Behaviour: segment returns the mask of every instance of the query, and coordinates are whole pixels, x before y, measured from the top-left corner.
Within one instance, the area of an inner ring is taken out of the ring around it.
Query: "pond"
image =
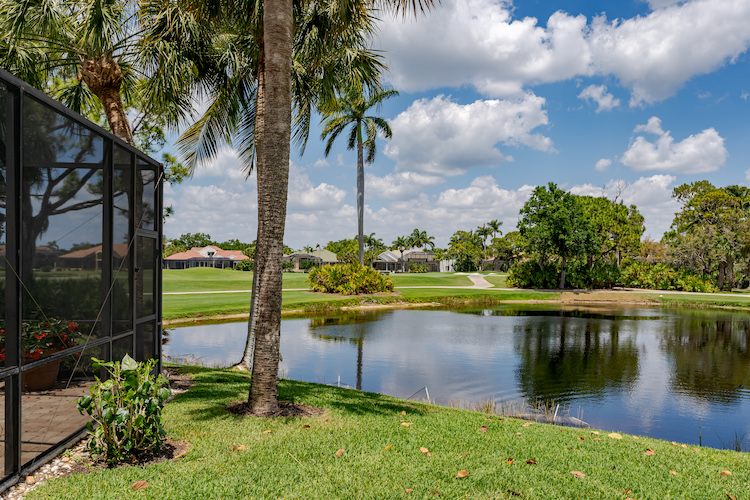
[[[493,400],[498,401],[554,401],[593,427],[721,448],[741,440],[747,449],[750,430],[750,314],[742,312],[634,307],[607,308],[557,307],[517,304],[486,309],[446,310],[395,310],[282,321],[280,375],[291,379],[354,387],[404,398],[431,399],[442,404],[465,404]],[[174,359],[193,357],[203,364],[227,366],[238,362],[245,344],[246,322],[171,328],[163,352]]]

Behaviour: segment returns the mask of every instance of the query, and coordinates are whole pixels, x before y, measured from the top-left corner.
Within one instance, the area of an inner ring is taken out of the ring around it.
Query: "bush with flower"
[[[46,353],[59,351],[76,345],[76,339],[79,335],[79,325],[75,322],[62,320],[58,318],[49,318],[40,320],[30,321],[22,323],[22,349],[26,357],[31,360],[39,359]],[[0,363],[5,361],[5,324],[0,322]]]

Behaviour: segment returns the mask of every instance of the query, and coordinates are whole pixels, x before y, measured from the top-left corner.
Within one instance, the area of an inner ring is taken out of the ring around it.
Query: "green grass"
[[[658,300],[663,304],[667,305],[680,306],[709,307],[732,307],[747,308],[750,304],[750,297],[742,294],[738,294],[732,297],[722,296],[714,296],[710,294],[700,294],[678,295],[665,294]]]
[[[499,274],[496,276],[485,276],[485,279],[494,285],[495,287],[504,288],[508,287],[507,282],[508,274]]]
[[[189,442],[192,448],[181,459],[145,467],[126,467],[52,480],[32,492],[28,498],[41,499],[89,498],[190,499],[242,498],[247,499],[296,498],[313,499],[356,498],[597,499],[650,499],[683,498],[697,499],[746,498],[750,476],[750,454],[679,446],[652,439],[625,436],[620,440],[609,438],[604,430],[597,436],[587,430],[536,424],[524,428],[521,421],[462,410],[409,402],[381,395],[285,380],[279,383],[280,398],[326,409],[324,414],[316,417],[267,419],[229,415],[224,409],[225,404],[247,397],[248,375],[227,370],[185,367],[196,378],[196,386],[167,405],[164,418],[169,435]],[[130,487],[137,480],[148,481],[148,488],[134,492]],[[468,470],[468,477],[457,479],[459,470]],[[246,445],[246,451],[232,451],[232,446]],[[576,479],[570,471],[580,471],[586,477]],[[422,446],[429,449],[431,457],[419,451]],[[647,448],[655,451],[653,456],[644,455]],[[732,472],[730,476],[721,476],[723,470]],[[346,450],[337,458],[337,450]]]
[[[393,282],[395,287],[428,286],[472,286],[473,282],[465,275],[455,275],[451,273],[397,273],[389,275]]]

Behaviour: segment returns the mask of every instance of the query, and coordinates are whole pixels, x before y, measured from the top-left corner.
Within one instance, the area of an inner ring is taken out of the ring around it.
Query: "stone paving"
[[[74,382],[67,388],[61,387],[48,391],[22,393],[22,463],[26,463],[42,452],[55,445],[85,425],[89,417],[79,413],[75,405],[75,401],[82,396],[89,394],[89,388],[93,382]],[[0,400],[0,454],[0,465],[4,464],[5,399],[3,396]]]

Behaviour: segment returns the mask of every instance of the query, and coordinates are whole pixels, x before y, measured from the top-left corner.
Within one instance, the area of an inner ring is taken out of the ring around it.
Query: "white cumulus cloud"
[[[590,85],[584,89],[578,96],[581,100],[590,100],[594,102],[598,105],[596,112],[605,111],[609,111],[620,105],[620,100],[616,98],[610,93],[607,92],[607,87],[603,85],[598,86],[594,85]]]
[[[521,94],[528,86],[566,80],[579,76],[613,76],[631,92],[631,107],[659,101],[671,96],[686,82],[695,76],[709,73],[734,60],[750,48],[750,3],[746,0],[695,0],[687,1],[653,0],[649,2],[654,10],[646,15],[625,19],[608,20],[605,12],[588,23],[585,16],[558,11],[543,23],[534,18],[514,19],[512,0],[457,0],[452,2],[444,2],[417,21],[405,21],[398,17],[383,23],[378,47],[388,53],[391,71],[389,78],[395,89],[406,91],[421,91],[426,89],[470,85],[488,97],[505,97]]]
[[[365,194],[366,198],[370,196],[392,200],[404,200],[413,198],[415,194],[419,192],[425,187],[438,185],[444,181],[443,177],[412,172],[400,172],[398,173],[392,173],[382,177],[379,177],[369,173],[365,173]]]
[[[612,163],[612,159],[601,159],[599,160],[598,160],[595,166],[595,170],[600,171],[605,171],[609,168]]]
[[[708,128],[697,134],[691,135],[681,141],[675,141],[670,132],[662,130],[661,121],[658,117],[651,117],[646,124],[636,126],[634,133],[646,133],[657,136],[655,142],[651,142],[642,135],[638,135],[629,148],[622,156],[621,160],[623,164],[637,171],[654,170],[686,174],[695,174],[715,171],[725,164],[728,153],[724,145],[724,140],[714,128]]]
[[[525,94],[520,98],[509,100],[479,100],[471,104],[461,105],[442,95],[431,99],[417,100],[390,122],[394,137],[386,146],[384,152],[386,156],[397,161],[396,172],[410,171],[433,175],[451,176],[465,173],[471,166],[493,166],[512,159],[496,147],[499,142],[508,145],[524,145],[541,151],[554,151],[551,139],[532,130],[549,123],[544,109],[545,99],[532,94]]]

